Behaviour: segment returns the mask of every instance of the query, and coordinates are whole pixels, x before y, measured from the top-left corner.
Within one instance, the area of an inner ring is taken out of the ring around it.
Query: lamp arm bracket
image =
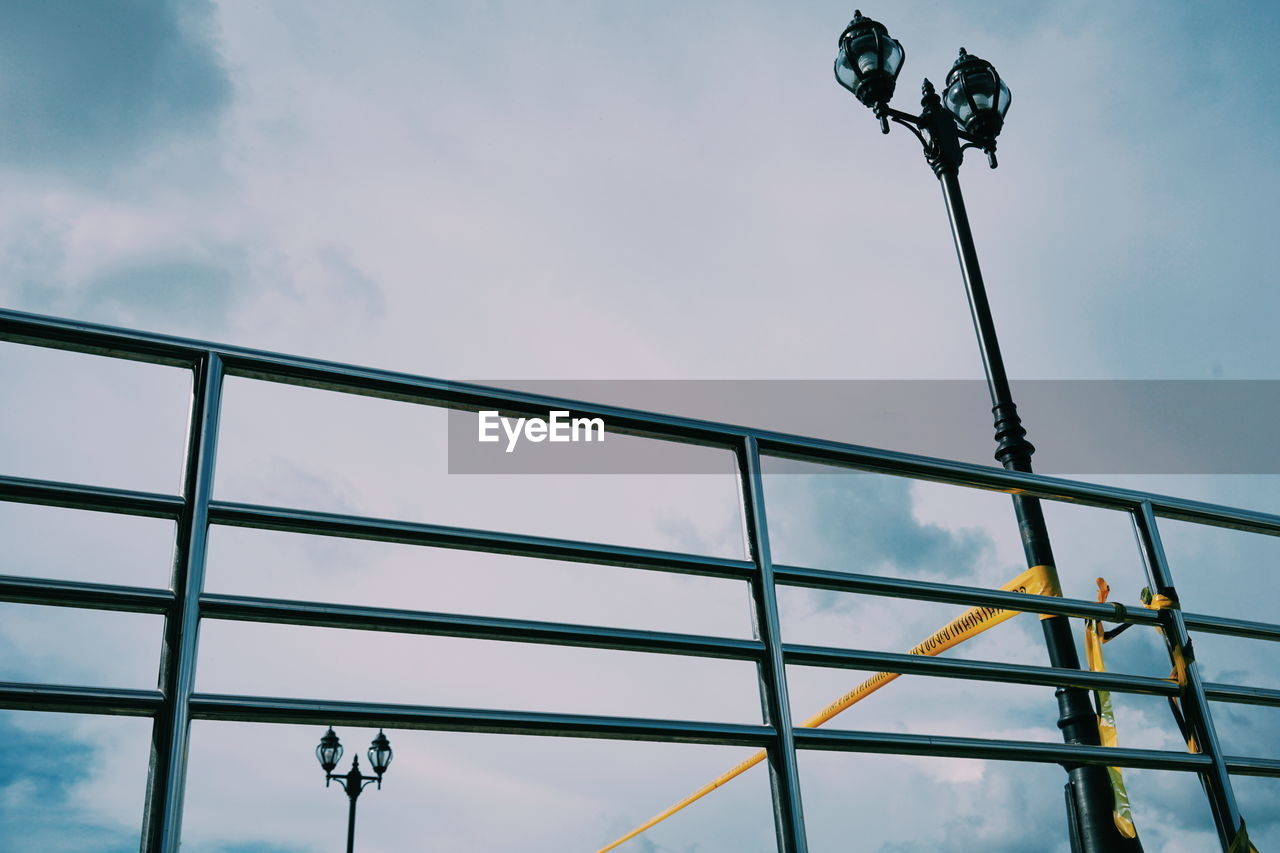
[[[889,119],[907,128],[919,141],[927,155],[931,149],[930,144],[918,128],[918,118],[905,114],[900,114],[895,110],[888,115]]]
[[[975,149],[982,150],[987,156],[990,168],[995,169],[998,165],[995,153],[995,142],[991,140],[975,141],[966,142],[960,149],[961,152],[968,149]]]
[[[924,116],[918,116],[883,105],[878,105],[876,111],[877,117],[883,116],[906,126],[913,126],[917,128],[925,123]],[[967,132],[956,122],[955,131],[958,138],[979,148],[983,147],[986,141]]]
[[[890,107],[886,104],[877,105],[877,117],[881,114],[890,119],[898,122],[918,126],[921,121],[920,117]]]

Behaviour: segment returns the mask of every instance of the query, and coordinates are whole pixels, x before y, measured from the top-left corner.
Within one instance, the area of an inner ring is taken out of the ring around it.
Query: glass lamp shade
[[[343,754],[343,750],[338,737],[331,727],[330,727],[321,740],[316,749],[316,758],[326,773],[331,773],[336,767]]]
[[[373,770],[380,777],[385,772],[392,760],[393,754],[389,741],[381,729],[378,735],[372,742],[367,754],[368,759]]]
[[[901,44],[890,37],[882,24],[862,16],[860,11],[855,11],[855,17],[839,38],[834,70],[837,81],[856,96],[860,102],[869,107],[886,103],[891,99],[905,55]]]
[[[1011,101],[1010,90],[990,63],[968,53],[961,47],[959,56],[948,75],[944,101],[947,108],[966,131],[981,139],[994,139],[1000,132]]]

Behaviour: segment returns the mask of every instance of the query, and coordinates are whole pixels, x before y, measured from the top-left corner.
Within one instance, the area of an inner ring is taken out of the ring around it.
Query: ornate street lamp
[[[1007,86],[990,63],[970,54],[962,47],[947,77],[947,87],[944,97],[945,105],[963,128],[977,139],[994,141],[1001,129],[1011,101],[1011,95]]]
[[[874,109],[889,102],[894,92],[897,77],[905,57],[902,46],[889,36],[884,25],[862,16],[860,11],[855,11],[855,16],[840,38],[835,68],[836,77],[840,84],[851,91],[865,105]],[[878,112],[881,119],[883,132],[888,133],[887,118]]]
[[[381,729],[378,734],[372,742],[367,754],[369,762],[379,781],[391,762],[393,756],[389,741]]]
[[[1010,90],[991,64],[963,50],[948,74],[945,95],[941,98],[927,79],[923,83],[920,115],[913,115],[889,107],[904,53],[883,25],[857,13],[839,39],[835,68],[836,80],[873,111],[887,134],[890,120],[905,127],[922,143],[925,158],[940,181],[981,352],[994,415],[997,460],[1007,469],[1031,473],[1032,446],[1018,416],[1001,355],[958,178],[964,150],[978,149],[986,153],[990,168],[996,168],[995,146],[1011,101]],[[1078,853],[1134,853],[1143,850],[1138,839],[1123,836],[1113,823],[1114,796],[1104,767],[1068,765],[1067,802],[1072,849]],[[1059,687],[1056,691],[1060,714],[1058,723],[1068,744],[1100,744],[1094,709],[1084,689]],[[1028,566],[1054,566],[1054,559],[1039,499],[1015,493],[1013,500]],[[1073,669],[1081,668],[1067,618],[1053,615],[1041,620],[1052,667]]]
[[[333,772],[343,754],[343,747],[331,726],[322,737],[315,751],[316,757],[325,773],[327,788],[331,781],[337,781],[349,798],[349,815],[346,852],[353,853],[356,806],[357,799],[367,785],[375,783],[380,790],[382,778],[391,762],[393,755],[389,741],[381,729],[372,742],[367,753],[368,760],[376,775],[371,777],[362,775],[358,767],[358,756],[354,756],[351,768],[346,774],[337,774]]]
[[[323,737],[316,749],[316,755],[319,762],[327,774],[331,773],[336,767],[343,754],[343,748],[336,733],[330,727]]]

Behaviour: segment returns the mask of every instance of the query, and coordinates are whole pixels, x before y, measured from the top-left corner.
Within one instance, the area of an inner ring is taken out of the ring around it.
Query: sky
[[[461,380],[605,380],[706,380],[979,379],[983,376],[939,191],[910,134],[888,134],[830,75],[836,40],[854,8],[830,2],[337,3],[8,0],[0,9],[0,307]],[[994,63],[1014,93],[994,172],[973,157],[960,174],[1007,363],[1016,380],[1279,380],[1276,199],[1280,9],[1262,2],[897,2],[864,8],[907,48],[895,106],[911,110],[924,75],[941,85],[960,45]],[[711,454],[722,475],[449,475],[443,413],[415,406],[228,379],[215,497],[739,557],[743,541],[729,459]],[[754,672],[737,662],[214,622],[200,631],[199,691],[759,722]],[[384,788],[360,799],[361,850],[594,850],[746,757],[741,749],[393,730],[396,757]],[[746,587],[732,581],[218,528],[210,538],[210,591],[749,637]],[[1059,767],[805,752],[799,758],[811,850],[1064,850]],[[0,344],[0,473],[172,493],[179,485],[189,379],[173,369]],[[995,587],[1018,573],[1021,553],[1007,497],[876,476],[768,470],[766,494],[778,562]],[[146,782],[145,720],[0,711],[0,850],[134,851]],[[199,722],[193,725],[183,846],[194,853],[319,853],[341,843],[346,804],[323,784],[311,754],[321,729]],[[153,688],[160,618],[0,603],[0,680]],[[0,503],[0,573],[152,586],[169,583],[174,532],[166,522]],[[905,677],[834,722],[847,728],[1056,741],[1051,690]],[[1188,609],[1270,621],[1276,539],[1161,522],[1174,574]],[[786,641],[903,652],[956,613],[956,607],[785,589],[779,592]],[[629,845],[645,853],[773,850],[767,777],[751,773]],[[1130,603],[1146,581],[1126,519],[1100,509],[1046,506],[1066,594],[1091,599],[1098,574]],[[1136,821],[1150,851],[1213,850],[1213,829],[1194,776],[1129,772]],[[1276,475],[1102,475],[1100,481],[1280,513]],[[1259,642],[1196,638],[1207,679],[1280,688],[1274,650]],[[1214,706],[1226,751],[1280,757],[1280,710]],[[1044,664],[1036,621],[1022,616],[953,652],[973,658]],[[1122,745],[1180,748],[1161,702],[1116,696]],[[1280,783],[1237,778],[1236,790],[1259,849],[1280,847]],[[858,672],[793,668],[788,675],[794,715],[805,717],[860,680]],[[1163,677],[1169,668],[1158,637],[1133,629],[1106,648],[1111,669]],[[376,732],[339,729],[350,756]]]

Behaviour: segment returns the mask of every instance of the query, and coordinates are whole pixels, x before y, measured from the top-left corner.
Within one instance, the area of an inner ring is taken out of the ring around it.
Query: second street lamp
[[[344,747],[331,726],[322,737],[316,749],[316,757],[326,775],[326,788],[331,781],[337,781],[349,798],[348,825],[346,852],[354,853],[354,831],[357,799],[367,785],[375,783],[380,790],[382,778],[392,760],[393,754],[389,741],[381,729],[371,743],[367,756],[371,767],[376,775],[371,777],[361,774],[358,763],[358,756],[354,756],[350,770],[344,774],[337,774],[333,772],[342,756]]]
[[[944,102],[926,78],[922,88],[921,114],[915,116],[889,107],[904,52],[884,26],[857,13],[841,36],[835,66],[835,79],[875,113],[885,134],[891,121],[906,127],[921,143],[928,163],[940,182],[982,357],[991,400],[997,446],[995,458],[1007,469],[1031,473],[1032,444],[1028,441],[1013,400],[998,342],[957,174],[966,149],[983,150],[991,168],[996,168],[995,143],[1011,101],[1010,91],[991,64],[963,50],[948,74]],[[1106,769],[1095,765],[1068,765],[1067,802],[1072,849],[1081,853],[1136,853],[1142,849],[1139,839],[1121,834],[1113,820],[1114,798]],[[1094,707],[1084,689],[1059,687],[1056,692],[1060,715],[1058,725],[1067,744],[1099,745]],[[1012,496],[1028,567],[1056,565],[1039,499],[1023,495]],[[1067,617],[1053,616],[1041,620],[1051,666],[1079,670],[1081,666]]]

